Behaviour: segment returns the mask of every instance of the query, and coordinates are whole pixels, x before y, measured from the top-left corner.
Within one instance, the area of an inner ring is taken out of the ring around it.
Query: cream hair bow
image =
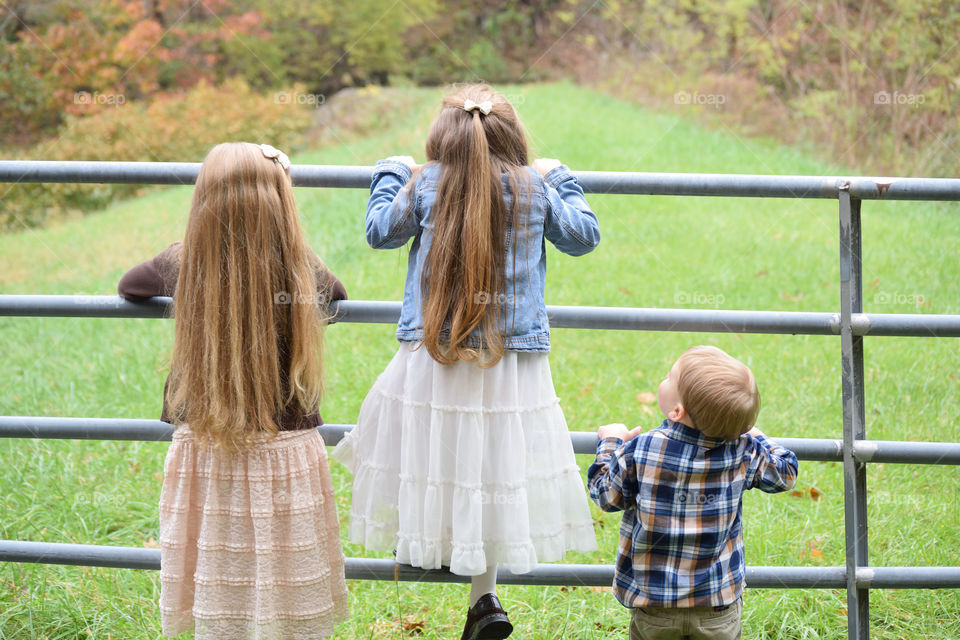
[[[476,109],[485,115],[489,115],[493,107],[493,103],[489,100],[477,103],[470,99],[465,99],[463,107],[464,111],[470,112]]]
[[[290,161],[287,155],[283,152],[270,145],[264,144],[260,144],[259,146],[263,154],[266,158],[274,160],[275,163],[279,163],[284,170],[289,170],[291,165]]]

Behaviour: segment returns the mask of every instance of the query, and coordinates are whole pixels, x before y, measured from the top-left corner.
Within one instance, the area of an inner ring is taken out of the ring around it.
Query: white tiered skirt
[[[574,455],[567,426],[555,394],[547,354],[506,352],[495,366],[484,369],[472,363],[438,364],[423,347],[412,351],[409,344],[402,344],[363,402],[356,428],[334,449],[331,455],[345,464],[354,475],[349,539],[374,551],[395,551],[397,562],[427,569],[446,567],[458,575],[478,575],[497,564],[515,573],[529,573],[539,562],[560,560],[567,550],[590,551],[597,547],[585,489]]]
[[[314,640],[332,635],[336,623],[347,617],[348,607],[338,521],[324,443],[315,429],[281,432],[272,440],[261,439],[251,450],[231,456],[197,442],[187,427],[177,428],[166,458],[160,505],[161,587],[160,605],[163,636],[174,636],[185,631],[195,631],[197,640]]]

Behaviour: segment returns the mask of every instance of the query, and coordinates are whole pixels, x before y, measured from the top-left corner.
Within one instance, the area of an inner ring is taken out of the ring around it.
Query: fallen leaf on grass
[[[657,399],[655,394],[650,392],[642,392],[638,393],[636,397],[639,402],[645,404],[650,404],[655,403]]]
[[[818,562],[823,560],[824,556],[821,547],[825,539],[821,536],[817,536],[809,541],[809,554],[811,559]]]
[[[408,635],[423,635],[425,627],[425,621],[421,620],[417,620],[412,617],[405,617],[403,618],[395,618],[390,620],[382,619],[371,625],[370,630],[372,637],[381,638],[396,637],[397,625]]]
[[[425,621],[421,620],[402,619],[400,620],[402,628],[411,635],[422,635],[425,628]]]
[[[794,295],[789,294],[785,292],[781,292],[780,297],[788,301],[797,302],[803,299],[803,293],[799,292]]]

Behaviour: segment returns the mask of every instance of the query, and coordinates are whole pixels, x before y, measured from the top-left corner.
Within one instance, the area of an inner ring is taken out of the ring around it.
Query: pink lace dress
[[[346,618],[348,611],[344,566],[334,495],[323,441],[315,429],[280,432],[274,439],[258,441],[252,449],[232,456],[198,442],[187,427],[177,428],[165,462],[165,473],[160,502],[161,583],[160,607],[163,636],[174,636],[185,631],[195,631],[196,640],[313,640],[332,635],[336,623]]]

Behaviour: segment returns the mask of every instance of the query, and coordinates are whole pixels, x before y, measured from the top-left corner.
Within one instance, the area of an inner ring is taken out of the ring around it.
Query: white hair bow
[[[275,163],[279,163],[284,170],[289,170],[291,165],[289,158],[285,153],[270,145],[266,144],[259,144],[260,148],[263,154],[266,158],[274,160]]]
[[[470,112],[476,109],[485,115],[489,115],[493,107],[493,103],[489,100],[478,103],[470,99],[465,99],[463,107],[464,111]]]

